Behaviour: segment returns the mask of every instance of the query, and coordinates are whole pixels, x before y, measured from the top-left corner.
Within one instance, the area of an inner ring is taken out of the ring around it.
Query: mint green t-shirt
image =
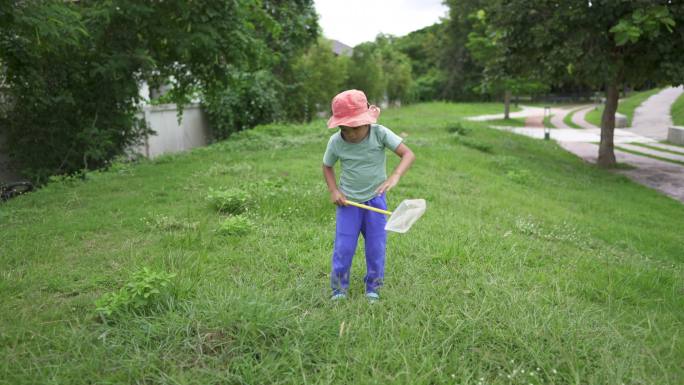
[[[347,142],[342,138],[340,130],[330,137],[323,159],[323,164],[332,168],[338,159],[341,164],[341,171],[339,187],[347,199],[358,202],[364,202],[376,197],[375,189],[386,180],[386,159],[385,148],[395,151],[402,141],[400,137],[384,126],[371,123],[369,133],[365,139],[358,143]]]

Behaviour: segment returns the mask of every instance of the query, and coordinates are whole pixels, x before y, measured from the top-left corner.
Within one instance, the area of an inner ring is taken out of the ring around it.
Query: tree
[[[509,120],[511,95],[513,94],[542,92],[548,88],[542,81],[524,77],[512,75],[505,59],[505,48],[501,43],[502,31],[496,29],[487,22],[487,16],[485,10],[479,10],[470,15],[473,30],[469,33],[466,47],[474,59],[484,67],[480,88],[483,93],[504,93],[504,118]]]
[[[591,0],[560,1],[556,0],[541,0],[532,3],[526,0],[489,0],[483,4],[492,25],[502,33],[500,41],[504,49],[504,57],[512,73],[519,75],[544,76],[556,82],[571,76],[590,86],[605,89],[606,103],[602,118],[598,165],[606,167],[614,166],[613,134],[620,87],[624,85],[637,87],[648,81],[660,84],[684,84],[684,3],[665,0]]]
[[[172,80],[174,101],[181,106],[198,90],[204,95],[213,95],[251,77],[259,84],[283,90],[278,76],[287,72],[289,59],[316,39],[318,31],[312,0],[299,0],[290,2],[237,0],[214,0],[141,2],[134,0],[115,0],[104,2],[47,2],[2,0],[0,4],[0,60],[6,73],[9,107],[1,122],[7,133],[7,143],[13,157],[39,183],[50,175],[100,167],[146,133],[145,127],[135,122],[140,100],[139,84],[146,80],[153,86]],[[243,110],[244,98],[239,103],[233,112]],[[259,119],[271,119],[274,114],[268,113]],[[240,95],[254,95],[253,90]],[[242,120],[254,124],[243,115]]]
[[[349,57],[343,55],[337,56],[333,53],[331,41],[320,38],[318,43],[310,47],[307,53],[299,58],[295,64],[298,86],[290,97],[297,100],[297,110],[300,115],[294,117],[304,120],[311,120],[318,111],[329,111],[332,97],[343,90],[347,77],[347,72]]]
[[[356,89],[363,90],[369,100],[373,103],[378,103],[384,99],[386,86],[386,80],[384,74],[382,57],[374,42],[368,42],[355,46],[349,65],[348,74],[348,87]]]
[[[412,79],[409,93],[412,101],[426,101],[444,98],[447,74],[441,66],[442,53],[444,53],[446,22],[440,22],[397,38],[394,43],[397,50],[405,54],[410,62]]]
[[[473,20],[468,16],[483,8],[483,4],[487,0],[444,0],[449,7],[449,17],[444,34],[446,40],[441,55],[440,66],[443,70],[446,79],[441,97],[452,100],[459,100],[481,98],[479,90],[482,80],[484,68],[472,56],[466,46],[468,35],[473,29]]]
[[[385,94],[389,103],[394,104],[401,102],[408,102],[410,98],[411,87],[413,82],[411,59],[406,55],[397,49],[397,38],[391,35],[379,34],[374,42],[374,49],[379,52],[382,60],[382,65],[383,77],[385,80]]]

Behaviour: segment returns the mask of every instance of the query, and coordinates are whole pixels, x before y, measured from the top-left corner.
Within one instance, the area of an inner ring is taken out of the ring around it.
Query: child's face
[[[361,126],[352,127],[344,126],[340,126],[341,131],[344,139],[348,141],[353,143],[357,143],[361,141],[365,138],[368,133],[369,125],[363,125]]]

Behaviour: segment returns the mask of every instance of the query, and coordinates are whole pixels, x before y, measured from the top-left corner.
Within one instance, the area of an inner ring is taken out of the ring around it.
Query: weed
[[[190,222],[172,217],[164,215],[159,214],[153,216],[144,218],[143,221],[148,228],[165,231],[190,230],[195,230],[199,223],[197,222]]]
[[[468,128],[464,127],[463,123],[459,121],[452,123],[446,125],[445,129],[450,133],[459,135],[464,136],[469,134],[471,130]]]
[[[491,144],[487,143],[471,138],[460,136],[455,137],[457,143],[470,148],[486,153],[492,153],[493,147]]]
[[[235,215],[229,217],[222,221],[217,230],[218,233],[224,235],[243,235],[248,233],[252,231],[255,227],[253,223],[250,219],[243,215]]]
[[[241,214],[247,210],[249,201],[247,192],[243,190],[239,189],[215,190],[211,188],[207,196],[207,200],[214,209],[221,213],[230,214]]]
[[[96,311],[103,320],[114,318],[123,314],[129,313],[138,314],[153,310],[155,305],[159,308],[163,307],[165,299],[170,296],[169,284],[176,274],[161,272],[155,272],[146,267],[133,274],[129,282],[124,285],[120,290],[102,295],[95,303],[96,307]]]

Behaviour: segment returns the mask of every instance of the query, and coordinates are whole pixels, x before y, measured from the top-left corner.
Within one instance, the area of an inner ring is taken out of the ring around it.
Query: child
[[[380,113],[380,108],[368,104],[365,94],[357,90],[347,90],[335,96],[332,102],[333,115],[328,122],[328,128],[340,127],[340,130],[330,137],[323,159],[323,173],[331,195],[331,201],[337,205],[336,231],[332,261],[331,283],[333,300],[344,299],[349,286],[349,278],[352,259],[356,249],[359,233],[364,236],[367,271],[365,279],[367,299],[374,301],[379,299],[378,290],[383,284],[386,244],[385,215],[345,204],[347,199],[386,210],[385,193],[396,185],[415,159],[411,150],[403,143],[401,138],[384,126],[375,124]],[[402,159],[388,179],[386,175],[386,161],[385,148],[389,148]],[[339,158],[341,165],[341,175],[338,189],[333,166]]]

